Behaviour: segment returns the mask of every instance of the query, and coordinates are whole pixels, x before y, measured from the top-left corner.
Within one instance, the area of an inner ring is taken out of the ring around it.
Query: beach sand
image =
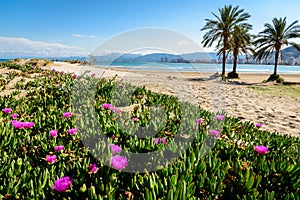
[[[242,121],[250,121],[254,123],[263,123],[262,129],[294,136],[300,136],[300,96],[298,99],[265,94],[260,94],[254,91],[251,87],[265,87],[274,83],[262,83],[268,78],[269,74],[240,74],[240,78],[223,83],[219,78],[215,78],[213,74],[208,73],[180,72],[166,72],[138,71],[119,69],[112,69],[99,68],[88,66],[80,66],[80,65],[56,62],[52,67],[59,71],[72,72],[79,74],[89,69],[91,74],[95,74],[97,78],[106,77],[112,77],[117,75],[118,79],[132,84],[138,86],[144,85],[147,89],[160,93],[177,96],[181,100],[190,102],[198,105],[202,108],[213,112],[224,111],[230,116],[238,118]],[[300,82],[300,74],[283,74],[282,76],[286,81],[293,82]]]
[[[300,96],[298,99],[268,94],[260,94],[254,91],[251,87],[263,88],[274,83],[262,83],[268,78],[269,74],[248,74],[244,73],[240,74],[240,78],[225,83],[220,81],[220,78],[213,78],[214,74],[204,73],[184,72],[186,73],[166,72],[140,71],[136,71],[120,69],[113,69],[97,68],[89,66],[81,66],[77,64],[72,64],[60,62],[55,62],[53,66],[49,66],[46,68],[54,68],[59,71],[72,72],[80,74],[89,69],[91,74],[95,74],[99,78],[104,77],[108,78],[117,75],[118,79],[132,84],[138,86],[144,86],[152,91],[176,96],[183,101],[188,101],[201,107],[207,110],[215,112],[220,111],[225,111],[228,116],[232,116],[238,118],[242,121],[250,121],[254,123],[263,123],[262,129],[280,133],[300,137]],[[286,81],[293,82],[300,82],[300,74],[285,74],[281,75]]]

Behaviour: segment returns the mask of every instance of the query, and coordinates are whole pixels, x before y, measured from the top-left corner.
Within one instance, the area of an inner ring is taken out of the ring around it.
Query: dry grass
[[[277,84],[273,85],[255,86],[248,87],[254,90],[254,92],[255,92],[261,95],[273,96],[285,98],[291,98],[298,102],[300,102],[300,86],[299,84],[295,85],[290,85]]]

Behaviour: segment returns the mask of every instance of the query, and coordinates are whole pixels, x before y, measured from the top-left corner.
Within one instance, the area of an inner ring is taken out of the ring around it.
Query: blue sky
[[[221,0],[212,0],[208,1],[200,0],[133,0],[89,0],[85,1],[81,0],[28,0],[24,1],[20,0],[0,0],[0,57],[16,55],[35,55],[39,56],[48,55],[86,55],[91,52],[100,44],[113,36],[133,29],[149,27],[154,27],[172,30],[180,33],[190,38],[200,45],[204,33],[199,30],[204,26],[206,18],[213,18],[211,12],[217,13],[219,8],[229,4],[238,5],[247,12],[252,15],[249,21],[253,26],[253,33],[257,33],[263,29],[264,23],[271,23],[272,18],[277,17],[286,17],[289,23],[300,18],[299,6],[300,6],[299,0],[287,0],[283,1],[279,0],[233,0],[229,1]],[[205,50],[210,51],[213,49],[206,49]]]

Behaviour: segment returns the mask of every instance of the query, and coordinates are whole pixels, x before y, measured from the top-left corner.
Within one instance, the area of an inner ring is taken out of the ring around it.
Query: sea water
[[[134,70],[158,71],[166,71],[189,72],[222,72],[222,64],[217,64],[195,63],[178,63],[156,62],[113,62],[111,63],[99,62],[94,65],[101,67],[110,68],[120,68]],[[245,64],[238,64],[237,69],[237,73],[264,73],[269,74],[273,73],[274,65],[267,65]],[[278,73],[285,74],[300,74],[300,66],[284,65],[278,65]],[[226,72],[232,71],[232,64],[226,64]]]

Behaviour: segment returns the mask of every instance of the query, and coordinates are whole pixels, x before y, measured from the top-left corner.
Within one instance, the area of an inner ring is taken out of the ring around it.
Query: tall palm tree
[[[270,76],[269,80],[275,80],[278,78],[277,71],[278,60],[281,48],[285,45],[291,45],[300,50],[300,46],[293,42],[289,42],[290,39],[296,38],[300,38],[300,25],[297,26],[298,20],[295,21],[288,25],[287,26],[286,17],[284,18],[274,18],[272,21],[273,24],[265,23],[265,29],[258,34],[255,39],[254,43],[256,47],[254,54],[254,58],[259,61],[266,59],[275,52],[274,69],[274,73]]]
[[[205,19],[206,23],[204,27],[200,31],[207,30],[209,31],[205,33],[202,42],[204,45],[204,47],[211,47],[214,42],[218,42],[216,48],[222,51],[222,75],[224,78],[225,74],[226,55],[226,51],[228,48],[228,42],[229,38],[233,31],[235,25],[249,26],[248,25],[245,21],[249,19],[250,15],[248,13],[244,13],[244,9],[239,9],[239,7],[238,6],[234,7],[231,5],[227,6],[223,6],[225,7],[221,9],[219,8],[219,16],[212,12],[213,16],[217,19],[212,20],[210,19]]]
[[[233,58],[233,71],[229,73],[228,74],[228,78],[238,78],[238,75],[236,71],[237,67],[238,57],[240,53],[242,53],[246,55],[246,59],[249,51],[253,51],[250,45],[251,45],[251,43],[252,37],[249,32],[252,28],[252,26],[247,26],[235,25],[234,28],[233,32],[230,38],[229,39],[229,45],[228,52],[232,52]]]

